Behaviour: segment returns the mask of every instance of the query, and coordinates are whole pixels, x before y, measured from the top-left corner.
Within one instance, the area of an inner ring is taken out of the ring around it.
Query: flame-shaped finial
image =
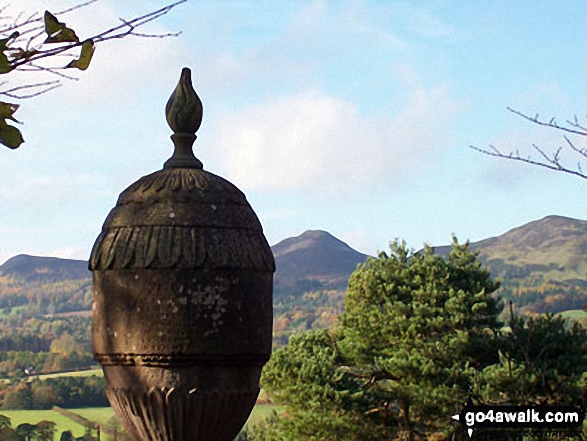
[[[169,125],[175,133],[186,133],[195,134],[201,123],[203,110],[201,101],[194,89],[191,80],[191,72],[189,68],[183,68],[179,82],[166,105],[166,117]]]
[[[201,125],[203,109],[201,101],[194,89],[191,80],[191,72],[189,68],[183,68],[179,82],[167,103],[166,108],[166,118],[169,125],[174,132],[171,138],[175,146],[175,150],[172,157],[165,163],[164,168],[177,167],[202,168],[202,163],[193,155],[192,146],[196,138],[195,133]]]

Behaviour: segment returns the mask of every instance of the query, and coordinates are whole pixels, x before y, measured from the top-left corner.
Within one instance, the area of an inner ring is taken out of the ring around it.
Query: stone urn
[[[262,367],[270,357],[272,341],[272,282],[275,265],[271,250],[264,236],[260,222],[241,191],[228,181],[203,169],[202,163],[193,155],[192,148],[202,117],[202,104],[191,84],[190,70],[186,68],[166,107],[167,120],[174,133],[171,137],[176,150],[162,169],[141,178],[121,193],[116,204],[107,217],[92,250],[89,267],[93,274],[93,356],[103,367],[109,401],[129,435],[136,440],[233,441],[245,423],[257,399]]]

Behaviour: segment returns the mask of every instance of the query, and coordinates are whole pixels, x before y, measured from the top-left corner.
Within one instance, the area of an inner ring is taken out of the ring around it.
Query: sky
[[[310,229],[326,230],[363,253],[374,255],[398,237],[413,248],[449,244],[453,233],[460,241],[485,239],[551,214],[586,220],[587,180],[483,155],[468,147],[493,145],[506,152],[532,153],[533,143],[550,152],[565,142],[560,132],[538,127],[507,111],[506,107],[558,121],[587,115],[586,2],[518,1],[303,1],[189,0],[143,30],[147,32],[182,32],[177,38],[123,38],[98,44],[91,67],[47,94],[21,101],[16,115],[26,142],[16,151],[0,146],[0,263],[19,253],[86,260],[103,222],[122,190],[144,175],[160,169],[173,150],[163,110],[183,67],[189,67],[205,112],[194,150],[206,169],[229,180],[243,190],[261,222],[270,245]],[[126,20],[166,5],[165,1],[122,2],[103,0],[61,17],[83,39]],[[76,2],[20,0],[3,13],[58,11]],[[15,71],[4,77],[11,85],[50,79],[36,73]],[[572,168],[578,159],[565,151],[562,159]]]

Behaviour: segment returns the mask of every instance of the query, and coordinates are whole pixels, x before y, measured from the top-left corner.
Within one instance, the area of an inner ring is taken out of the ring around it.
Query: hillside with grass
[[[470,247],[479,253],[479,258],[490,270],[493,276],[503,281],[499,294],[504,299],[513,301],[523,313],[529,314],[581,309],[587,302],[587,221],[573,219],[560,216],[549,216],[513,229],[501,235],[472,243]],[[275,329],[277,341],[283,343],[293,331],[332,326],[341,310],[349,276],[368,256],[359,252],[326,231],[310,230],[295,237],[287,238],[271,247],[277,264],[274,280]],[[91,276],[85,261],[20,255],[10,259],[0,266],[0,315],[8,316],[12,313],[26,317],[45,316],[61,317],[74,314],[89,314],[92,294]],[[447,255],[450,246],[439,246],[434,248],[438,254]]]
[[[469,247],[479,253],[479,260],[489,268],[493,276],[503,281],[499,293],[504,299],[511,300],[522,312],[531,313],[557,312],[580,309],[587,304],[587,221],[573,219],[561,216],[548,216],[544,218],[513,229],[499,236],[471,243]],[[435,252],[445,255],[451,250],[449,246],[435,247]]]
[[[490,267],[494,276],[510,280],[531,277],[549,279],[555,281],[575,281],[580,284],[587,285],[587,221],[573,219],[560,216],[548,216],[541,219],[510,230],[502,235],[471,243],[470,248],[479,252],[480,259]],[[448,254],[449,246],[435,247],[435,251],[440,254]]]

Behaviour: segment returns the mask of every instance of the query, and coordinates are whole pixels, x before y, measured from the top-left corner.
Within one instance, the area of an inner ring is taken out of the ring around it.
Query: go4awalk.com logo
[[[475,405],[470,397],[467,403],[459,413],[451,417],[460,422],[466,429],[469,437],[473,437],[474,429],[491,430],[502,430],[514,433],[539,432],[547,436],[549,431],[551,435],[558,434],[575,435],[580,434],[585,414],[583,408],[579,406],[568,406],[543,404],[528,406],[505,406]]]

